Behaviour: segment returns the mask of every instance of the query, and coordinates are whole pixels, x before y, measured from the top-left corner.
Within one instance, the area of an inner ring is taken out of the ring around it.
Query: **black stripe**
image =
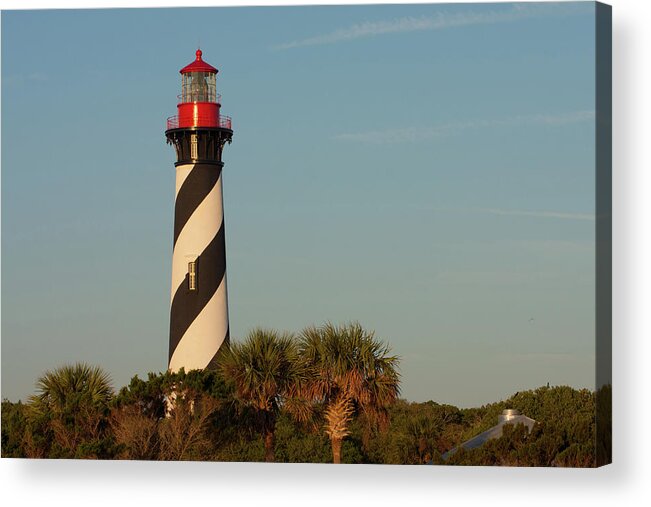
[[[182,337],[193,322],[212,297],[224,279],[226,266],[224,225],[223,221],[220,229],[208,246],[199,256],[197,266],[197,291],[188,291],[188,274],[175,293],[171,307],[169,354],[170,361],[174,351]]]
[[[196,164],[190,172],[183,183],[177,195],[175,205],[174,232],[174,243],[175,245],[179,235],[193,213],[214,187],[218,180],[221,173],[222,166],[215,164]]]

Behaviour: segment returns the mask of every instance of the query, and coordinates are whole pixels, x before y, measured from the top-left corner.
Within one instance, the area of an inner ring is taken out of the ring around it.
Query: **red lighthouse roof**
[[[191,63],[180,70],[180,74],[184,74],[192,72],[200,72],[217,73],[218,69],[215,68],[202,60],[202,51],[199,49],[197,49],[196,54],[196,60]]]

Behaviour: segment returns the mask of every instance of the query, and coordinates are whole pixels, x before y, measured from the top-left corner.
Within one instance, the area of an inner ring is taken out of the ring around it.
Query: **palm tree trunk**
[[[336,464],[340,464],[341,462],[341,457],[342,439],[338,438],[332,438],[331,441],[333,457],[333,463]]]
[[[353,414],[354,409],[353,404],[349,398],[343,396],[338,399],[327,408],[325,416],[326,422],[326,432],[331,440],[333,456],[333,461],[336,465],[341,463],[341,451],[343,439],[349,434],[348,425]]]
[[[265,453],[265,462],[275,462],[274,449],[274,430],[267,430],[264,437]]]

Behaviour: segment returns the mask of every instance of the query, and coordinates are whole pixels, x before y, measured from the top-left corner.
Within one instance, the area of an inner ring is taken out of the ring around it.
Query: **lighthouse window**
[[[208,74],[207,78],[208,88],[208,101],[211,102],[217,102],[216,95],[216,75],[214,74]]]
[[[205,102],[208,101],[208,83],[206,79],[208,74],[204,72],[198,72],[192,73],[191,92],[193,101]]]
[[[188,289],[191,291],[197,291],[197,268],[196,261],[188,262]]]
[[[216,102],[216,74],[208,72],[192,72],[183,75],[182,82],[182,103],[195,102]]]
[[[192,134],[191,139],[191,158],[194,159],[198,159],[198,141],[197,136],[196,134]]]

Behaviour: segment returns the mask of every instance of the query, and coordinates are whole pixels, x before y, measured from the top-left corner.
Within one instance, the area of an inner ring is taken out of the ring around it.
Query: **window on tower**
[[[188,289],[191,291],[197,291],[197,264],[196,260],[188,263]]]
[[[191,159],[195,159],[194,160],[198,159],[198,141],[197,134],[192,134],[191,137],[191,155]]]

